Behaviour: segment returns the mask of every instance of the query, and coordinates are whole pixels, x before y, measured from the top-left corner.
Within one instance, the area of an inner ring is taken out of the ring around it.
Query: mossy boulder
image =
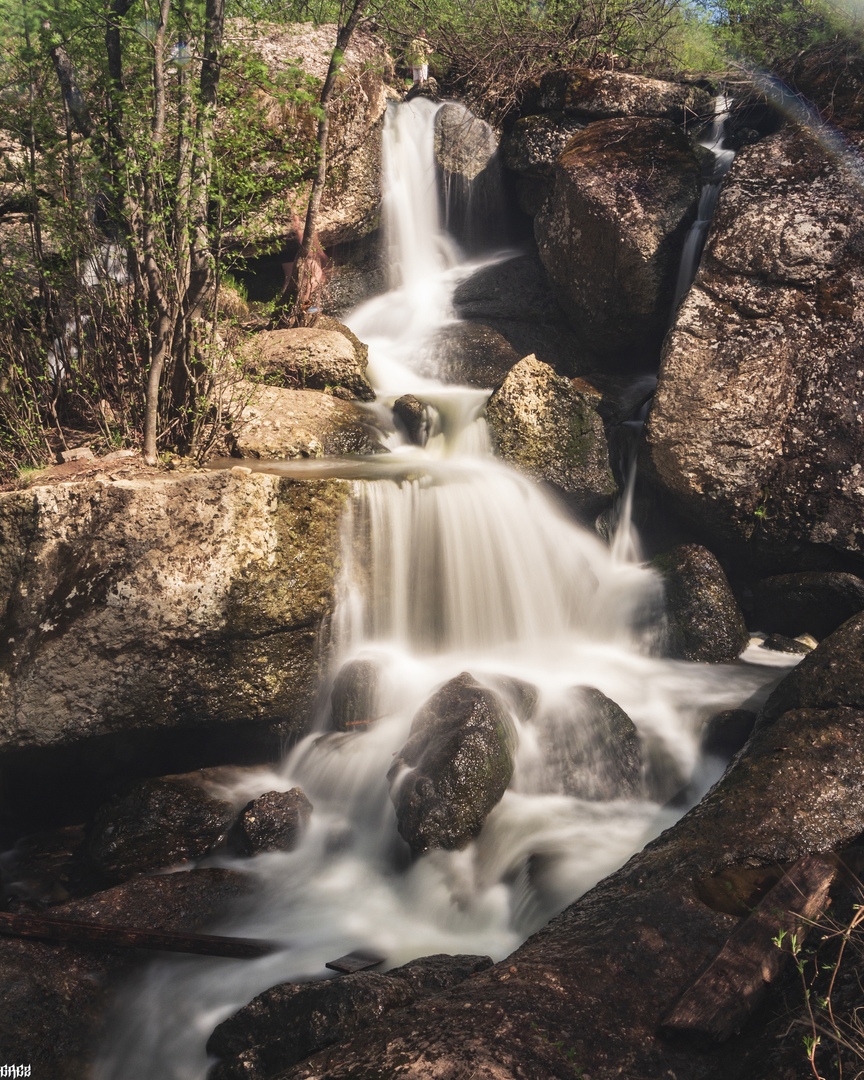
[[[722,567],[712,553],[699,545],[687,544],[655,557],[652,564],[662,577],[665,592],[667,621],[666,650],[669,656],[690,661],[724,662],[735,660],[748,643],[748,634],[745,621]]]
[[[609,504],[616,491],[602,422],[596,408],[601,396],[587,383],[558,376],[550,366],[542,363],[531,354],[514,366],[487,404],[487,421],[495,452],[511,465],[535,479],[549,483],[587,516],[594,515]]]
[[[438,847],[451,850],[464,848],[480,831],[487,815],[501,798],[513,775],[516,734],[512,721],[496,695],[481,686],[466,672],[446,683],[418,712],[412,723],[409,739],[399,752],[388,773],[392,799],[396,809],[399,832],[416,854]]]

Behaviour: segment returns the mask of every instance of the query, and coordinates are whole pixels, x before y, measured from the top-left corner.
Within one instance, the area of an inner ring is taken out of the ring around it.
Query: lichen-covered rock
[[[246,341],[245,351],[246,369],[253,375],[271,385],[292,387],[301,389],[326,390],[338,396],[368,401],[375,400],[374,390],[366,377],[367,347],[358,349],[345,333],[332,329],[316,327],[262,331]]]
[[[712,116],[713,98],[708,90],[691,84],[651,78],[626,72],[575,68],[550,71],[542,77],[536,102],[537,111],[558,112],[599,120],[621,117],[653,117],[666,119],[679,124],[693,124]]]
[[[495,452],[513,466],[535,479],[549,482],[586,514],[595,514],[608,504],[617,489],[610,468],[602,421],[595,409],[600,397],[588,384],[556,375],[553,369],[530,355],[515,365],[487,404],[487,420]]]
[[[655,558],[652,563],[662,576],[666,600],[667,624],[666,650],[669,656],[692,661],[723,662],[737,658],[749,640],[745,621],[723,570],[713,553],[698,545],[688,543]]]
[[[518,201],[523,211],[533,217],[539,212],[550,190],[556,162],[575,133],[585,127],[585,121],[575,120],[560,113],[532,115],[520,118],[503,138],[501,146],[505,165],[515,176]]]
[[[636,118],[600,121],[575,134],[557,160],[551,192],[535,218],[534,229],[541,258],[558,299],[585,345],[607,355],[656,355],[668,325],[675,284],[686,233],[693,218],[700,189],[700,163],[684,131],[667,120]]]
[[[225,836],[235,816],[231,804],[211,797],[200,787],[177,780],[155,779],[138,782],[101,807],[96,815],[89,831],[87,851],[94,864],[111,879],[120,880],[203,857]]]
[[[379,684],[381,669],[379,664],[371,660],[355,659],[343,665],[336,676],[331,693],[332,724],[335,730],[344,732],[359,731],[366,727],[381,715],[379,701]]]
[[[760,580],[753,588],[754,621],[757,628],[793,637],[807,633],[820,640],[832,633],[851,617],[864,610],[864,580],[852,574],[813,571],[794,574],[777,575]]]
[[[243,809],[229,836],[230,844],[243,855],[251,855],[268,852],[293,850],[298,844],[312,814],[313,806],[301,788],[296,787],[284,792],[270,791],[249,802]]]
[[[318,629],[332,607],[339,552],[338,525],[348,486],[341,481],[291,481],[261,474],[245,475],[221,471],[154,475],[130,479],[85,479],[77,483],[38,483],[26,490],[0,494],[0,591],[6,600],[2,615],[3,655],[0,659],[0,751],[92,745],[94,752],[103,744],[96,736],[121,735],[128,755],[145,732],[162,739],[174,730],[196,731],[206,725],[213,738],[221,725],[243,724],[244,733],[269,732],[274,742],[307,726],[318,679]]]
[[[465,847],[479,832],[487,815],[501,798],[510,781],[514,769],[515,731],[511,720],[494,693],[481,687],[469,674],[464,673],[445,684],[418,712],[412,723],[409,740],[398,753],[388,775],[400,833],[416,854],[437,847],[453,850]]]
[[[288,983],[275,986],[262,993],[215,1029],[207,1044],[207,1052],[222,1059],[208,1074],[209,1080],[265,1080],[319,1050],[351,1036],[392,1010],[448,989],[474,974],[492,966],[488,957],[442,955],[419,958],[383,974],[368,972],[349,974],[340,978],[302,984]]]
[[[90,1073],[103,1032],[104,1015],[121,977],[142,957],[132,950],[103,949],[4,937],[0,941],[0,982],[4,1006],[0,1011],[0,1055],[4,1062],[30,1063],[33,1077],[49,1077],[53,1080],[79,1080]],[[88,898],[52,908],[50,916],[106,925],[165,931],[200,931],[250,891],[249,878],[235,871],[210,868],[134,880]]]
[[[858,181],[838,158],[805,130],[790,127],[740,152],[723,189],[697,280],[683,303],[665,345],[657,392],[647,426],[643,471],[686,518],[727,542],[743,543],[781,569],[858,569],[864,549],[864,425],[860,424],[864,387],[864,210]]]
[[[593,686],[574,687],[561,705],[535,720],[543,760],[540,781],[541,789],[590,800],[606,800],[637,797],[642,794],[642,751],[639,735],[632,721],[616,703]]]
[[[431,346],[429,372],[446,382],[462,384],[488,389],[499,386],[509,371],[520,359],[519,355],[502,335],[488,326],[471,322],[459,322],[446,327],[439,332]]]
[[[356,404],[317,390],[299,390],[244,382],[237,387],[235,392],[238,399],[237,417],[231,433],[232,453],[241,458],[285,458],[333,456],[375,453],[382,449],[370,422],[370,417]]]

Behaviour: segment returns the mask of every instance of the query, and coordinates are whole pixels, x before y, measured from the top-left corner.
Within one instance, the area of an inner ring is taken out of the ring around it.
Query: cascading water
[[[434,952],[488,953],[500,959],[554,913],[624,861],[682,812],[661,807],[663,797],[688,786],[695,795],[715,776],[720,763],[700,762],[698,739],[702,720],[761,691],[766,672],[751,666],[706,666],[659,659],[650,652],[659,608],[656,578],[577,525],[541,490],[490,455],[482,413],[486,393],[443,384],[417,371],[441,325],[453,318],[449,301],[458,279],[471,271],[439,227],[431,145],[435,106],[420,100],[390,110],[385,135],[386,214],[394,288],[353,313],[351,328],[370,345],[370,375],[384,402],[410,390],[435,410],[435,431],[423,449],[392,438],[391,451],[361,464],[370,479],[356,480],[343,534],[344,556],[327,690],[346,665],[362,661],[378,673],[374,723],[354,733],[330,731],[330,705],[321,708],[316,731],[297,746],[278,770],[244,775],[224,794],[245,800],[271,789],[302,786],[316,808],[299,849],[241,863],[257,880],[256,902],[220,931],[285,941],[286,950],[254,962],[194,959],[162,961],[151,966],[125,993],[96,1071],[99,1080],[190,1080],[206,1075],[205,1042],[214,1025],[267,986],[290,979],[325,977],[324,962],[356,948],[378,950],[391,966]],[[464,671],[506,697],[519,680],[537,689],[533,718],[513,718],[519,739],[514,780],[473,843],[461,851],[434,850],[412,861],[398,833],[386,777],[394,755],[405,744],[416,710],[446,681]],[[645,795],[599,801],[569,795],[548,758],[548,732],[578,743],[583,736],[584,686],[602,691],[634,719],[647,756]]]
[[[721,95],[715,100],[713,120],[698,143],[713,155],[710,166],[705,176],[698,206],[696,218],[685,239],[672,309],[674,313],[695,279],[708,230],[716,208],[722,183],[730,169],[735,156],[735,150],[724,148],[726,129],[733,100],[725,95]]]

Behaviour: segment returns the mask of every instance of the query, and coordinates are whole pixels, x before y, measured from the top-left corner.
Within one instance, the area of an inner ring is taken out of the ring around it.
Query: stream
[[[451,321],[453,289],[482,263],[466,261],[440,225],[433,146],[434,104],[421,98],[389,110],[384,145],[385,223],[391,290],[362,305],[346,321],[370,351],[369,373],[383,417],[399,395],[413,394],[427,406],[429,436],[423,447],[413,445],[389,424],[388,453],[352,462],[259,463],[256,467],[298,476],[349,475],[353,492],[343,526],[341,579],[331,634],[330,667],[313,730],[276,769],[241,772],[220,794],[239,801],[300,785],[314,805],[310,826],[297,850],[245,859],[208,859],[256,876],[256,900],[214,931],[284,941],[284,950],[254,962],[178,957],[156,961],[128,985],[119,1000],[94,1075],[100,1080],[200,1080],[208,1070],[205,1042],[217,1023],[275,982],[326,977],[325,962],[357,948],[381,953],[388,968],[431,953],[481,953],[499,959],[673,822],[720,776],[725,762],[700,754],[700,730],[709,716],[759,697],[794,658],[774,654],[774,666],[759,665],[755,650],[733,665],[706,665],[662,659],[655,654],[663,619],[661,589],[654,573],[637,561],[638,541],[624,512],[612,546],[577,524],[549,494],[492,456],[482,410],[489,392],[441,383],[435,376],[435,337]],[[386,776],[394,755],[406,743],[414,714],[443,683],[466,670],[512,705],[519,744],[513,781],[474,842],[461,851],[433,850],[414,860],[398,833]],[[538,733],[551,717],[562,738],[580,740],[580,708],[573,687],[596,687],[625,710],[637,727],[647,760],[645,797],[595,802],[565,794]],[[329,689],[346,664],[365,661],[378,672],[376,721],[364,731],[333,733]],[[537,706],[530,721],[517,716],[514,679],[536,688]]]

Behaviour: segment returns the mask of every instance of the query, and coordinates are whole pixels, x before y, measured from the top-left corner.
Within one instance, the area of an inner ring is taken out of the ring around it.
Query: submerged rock
[[[208,1080],[264,1080],[297,1063],[317,1051],[354,1035],[385,1014],[418,999],[436,994],[491,966],[489,957],[442,955],[419,958],[383,974],[371,972],[346,975],[340,978],[302,984],[286,983],[270,988],[216,1028],[207,1044],[207,1052],[222,1059],[208,1074]]]
[[[349,732],[361,730],[380,717],[378,685],[381,673],[380,665],[372,660],[351,660],[342,666],[337,675],[331,693],[332,724],[335,730],[341,732]]]
[[[487,420],[494,449],[506,462],[535,479],[549,482],[588,517],[593,517],[609,503],[617,489],[611,472],[602,421],[595,409],[600,396],[588,384],[556,375],[553,369],[531,355],[517,363],[487,404]]]
[[[537,718],[535,724],[542,753],[544,780],[543,789],[595,801],[637,797],[642,794],[643,759],[639,735],[631,719],[616,703],[594,687],[580,686],[569,691],[566,704]]]
[[[399,832],[416,854],[438,846],[451,851],[466,846],[479,832],[487,815],[501,798],[513,774],[516,735],[512,722],[495,694],[481,686],[466,672],[445,684],[414,716],[408,742],[402,747],[388,773],[392,800],[396,809]]]
[[[851,573],[813,572],[777,575],[760,580],[753,589],[754,622],[759,629],[794,637],[808,632],[818,639],[825,638],[850,618],[864,609],[864,580]]]
[[[724,185],[697,279],[683,303],[666,342],[656,395],[646,428],[644,471],[679,513],[727,543],[748,544],[748,554],[761,553],[766,564],[785,569],[858,569],[864,550],[864,425],[860,424],[864,387],[864,212],[858,180],[842,155],[826,148],[818,135],[791,126],[740,152]]]
[[[557,161],[551,193],[534,220],[538,249],[557,298],[585,346],[607,356],[656,356],[666,332],[685,235],[694,216],[701,183],[701,165],[685,133],[667,120],[630,118],[598,122],[575,134]]]
[[[657,557],[651,562],[661,575],[665,589],[667,617],[667,654],[679,659],[720,663],[736,659],[747,645],[749,637],[744,619],[722,567],[712,553],[698,545],[688,543]]]
[[[350,332],[316,327],[262,331],[252,336],[244,344],[244,355],[246,371],[270,385],[301,389],[327,390],[337,396],[369,401],[375,398],[374,390],[366,377],[367,348],[349,338]]]
[[[249,802],[242,811],[229,835],[229,842],[241,855],[252,855],[269,852],[293,850],[299,843],[313,811],[312,804],[300,788],[296,787],[284,792],[270,791]]]
[[[284,458],[335,456],[376,453],[383,449],[371,426],[370,417],[357,405],[320,391],[291,389],[243,382],[236,390],[242,401],[231,436],[233,454],[242,458]]]
[[[107,875],[120,880],[205,856],[225,835],[235,816],[232,804],[210,797],[200,786],[175,780],[156,779],[137,782],[98,811],[89,832],[88,853],[93,862]]]

